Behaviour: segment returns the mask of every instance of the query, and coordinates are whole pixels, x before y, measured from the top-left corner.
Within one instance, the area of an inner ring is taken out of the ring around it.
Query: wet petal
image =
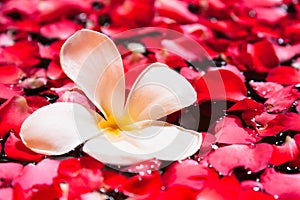
[[[300,193],[299,189],[300,185],[300,174],[284,174],[277,172],[272,168],[267,168],[263,174],[261,176],[261,183],[263,184],[264,190],[270,194],[278,196],[281,199],[299,199],[300,197]]]
[[[21,128],[20,136],[24,144],[32,150],[38,153],[53,155],[63,154],[68,152],[88,139],[100,132],[96,122],[100,120],[100,115],[78,104],[60,102],[43,107],[36,111],[25,120]]]
[[[161,63],[154,63],[147,68],[137,79],[128,97],[126,107],[128,111],[129,115],[133,121],[149,120],[149,119],[153,120],[158,119],[181,109],[190,105],[196,101],[196,94],[194,90],[191,86],[186,79],[176,72],[170,69],[165,65]]]
[[[12,185],[14,186],[19,185],[25,190],[27,190],[31,188],[36,185],[51,185],[53,184],[53,180],[57,175],[57,170],[59,165],[59,161],[47,159],[44,159],[36,165],[29,164],[24,167],[20,174],[17,178],[13,180]]]
[[[199,149],[202,141],[202,137],[201,134],[178,127],[170,125],[166,126],[163,126],[153,125],[140,130],[122,132],[121,135],[113,139],[109,132],[90,140],[84,145],[83,150],[85,152],[96,159],[104,163],[119,165],[128,165],[154,158],[165,160],[180,160],[192,155]]]
[[[224,147],[219,148],[213,152],[209,155],[208,160],[216,170],[220,172],[224,175],[228,175],[235,167],[242,166],[254,172],[257,172],[265,168],[268,164],[271,158],[273,149],[271,145],[262,143],[254,146],[240,145],[232,145]],[[223,159],[227,157],[230,157],[230,159]]]
[[[67,75],[70,78],[83,90],[88,97],[105,115],[112,114],[114,108],[115,112],[123,111],[125,91],[125,86],[123,77],[124,75],[121,57],[114,43],[105,35],[94,31],[84,29],[77,32],[66,41],[61,50],[61,64],[64,71]]]

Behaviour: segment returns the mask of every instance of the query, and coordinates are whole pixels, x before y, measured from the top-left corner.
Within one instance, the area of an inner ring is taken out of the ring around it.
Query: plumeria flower
[[[84,142],[83,151],[98,160],[107,164],[128,165],[154,158],[165,160],[180,160],[192,155],[199,149],[202,142],[202,137],[200,133],[160,121],[163,117],[190,105],[196,101],[196,94],[193,88],[184,77],[161,63],[154,63],[147,67],[138,77],[127,96],[125,89],[125,78],[121,56],[111,39],[103,34],[93,31],[84,29],[77,32],[66,41],[61,50],[61,65],[66,75],[76,83],[102,114],[76,103],[64,102],[55,103],[41,108],[37,110],[25,120],[21,127],[20,136],[25,145],[36,152],[48,155],[58,155],[66,153]]]

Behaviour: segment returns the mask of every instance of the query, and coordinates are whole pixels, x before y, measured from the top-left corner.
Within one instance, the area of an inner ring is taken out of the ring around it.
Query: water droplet
[[[249,17],[255,17],[256,15],[256,14],[255,10],[250,10],[248,13]]]
[[[140,177],[146,175],[142,172],[140,172],[140,175],[142,175],[137,178],[139,179],[137,180],[142,181],[142,177]]]

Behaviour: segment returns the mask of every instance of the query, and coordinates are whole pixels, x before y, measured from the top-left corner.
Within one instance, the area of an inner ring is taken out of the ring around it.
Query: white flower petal
[[[184,129],[180,127],[170,125],[166,126],[150,126],[140,130],[136,130],[129,132],[122,132],[122,135],[120,139],[111,140],[109,133],[104,133],[103,135],[93,138],[85,143],[83,150],[85,152],[96,159],[107,164],[124,165],[128,165],[144,161],[153,158],[164,160],[180,160],[192,155],[199,149],[202,142],[202,135],[196,132]]]
[[[97,124],[101,117],[95,112],[84,107],[79,104],[60,102],[43,107],[37,110],[28,117],[21,126],[20,136],[24,144],[31,149],[36,152],[49,155],[57,155],[66,153],[85,141],[97,135],[100,131]]]
[[[61,57],[61,64],[64,71],[84,92],[87,96],[105,115],[112,114],[119,115],[123,110],[125,98],[125,87],[123,66],[121,57],[113,41],[103,34],[98,32],[85,29],[78,31],[66,41],[62,47],[60,55]]]
[[[153,120],[158,119],[181,109],[190,105],[196,101],[196,93],[192,86],[186,79],[176,72],[168,67],[168,66],[161,63],[155,63],[146,68],[142,73],[137,79],[132,89],[129,94],[126,104],[126,108],[129,115],[132,121]]]

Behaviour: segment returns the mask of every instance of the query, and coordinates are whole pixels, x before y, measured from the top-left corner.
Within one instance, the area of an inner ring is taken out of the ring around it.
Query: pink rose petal
[[[268,99],[264,104],[267,108],[267,112],[274,112],[276,113],[286,111],[290,108],[295,101],[300,97],[300,93],[295,89],[293,85],[292,85],[281,89],[282,90],[275,91],[272,93]]]
[[[13,183],[13,186],[18,184],[19,185],[25,190],[31,189],[33,186],[38,185],[52,185],[53,183],[53,179],[57,176],[57,172],[59,164],[59,162],[55,160],[45,159],[44,159],[36,165],[29,164],[25,166],[20,175],[18,178],[14,179]]]
[[[255,90],[258,95],[264,98],[269,98],[271,97],[273,93],[277,92],[279,90],[283,89],[283,86],[277,83],[271,82],[255,82],[251,81],[250,83],[249,81],[250,86]]]
[[[5,187],[3,186],[11,184],[12,181],[19,176],[20,172],[23,170],[23,165],[16,163],[0,163],[0,187]]]
[[[277,172],[272,168],[269,168],[265,170],[265,171],[261,176],[261,182],[266,192],[272,195],[275,195],[283,199],[299,199],[300,197],[300,189],[299,191],[300,183],[300,174],[284,174]]]
[[[273,151],[271,161],[270,159],[270,164],[276,165],[280,165],[290,161],[292,161],[298,156],[299,152],[298,147],[294,139],[288,136],[286,139],[285,143],[282,145],[281,146],[273,145]]]
[[[241,120],[237,117],[232,115],[229,115],[219,120],[215,128],[215,137],[217,138],[217,142],[221,143],[230,144],[252,144],[258,141],[260,139],[257,137],[255,137],[255,132],[250,130],[243,127],[242,124]]]
[[[219,148],[213,152],[208,155],[208,160],[212,165],[215,169],[224,175],[228,175],[235,167],[242,166],[247,169],[251,170],[253,172],[257,172],[267,167],[268,163],[271,158],[273,149],[271,145],[262,143],[260,144],[255,144],[254,146],[240,145],[232,145]],[[226,157],[231,159],[223,159]]]

